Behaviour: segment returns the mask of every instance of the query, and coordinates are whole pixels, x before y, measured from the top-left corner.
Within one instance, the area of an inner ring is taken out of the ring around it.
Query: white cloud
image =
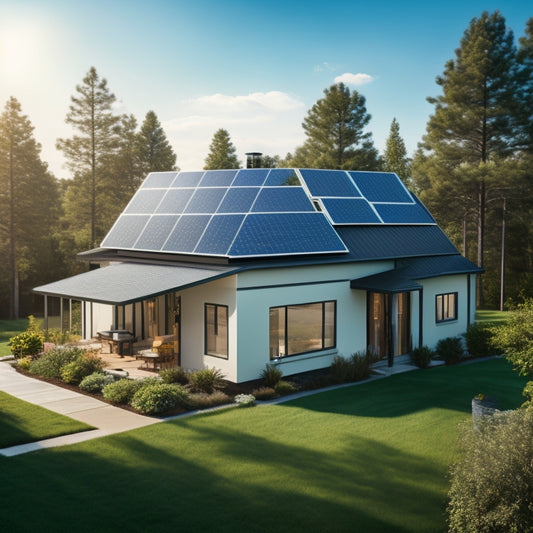
[[[327,63],[329,62],[324,62],[318,65],[315,65],[314,70],[314,72],[321,72],[325,71],[334,72],[335,70],[339,70],[340,67],[338,65]]]
[[[344,83],[348,85],[361,86],[370,83],[375,79],[370,75],[363,73],[359,73],[355,74],[351,73],[345,73],[336,77],[334,80],[335,83]]]

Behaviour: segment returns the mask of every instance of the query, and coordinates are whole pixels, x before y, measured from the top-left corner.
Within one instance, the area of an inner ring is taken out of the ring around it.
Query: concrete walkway
[[[17,373],[9,363],[0,362],[0,390],[20,399],[43,407],[49,410],[89,424],[97,429],[74,434],[57,437],[41,441],[0,449],[0,455],[8,457],[46,448],[76,443],[157,423],[159,419],[143,416],[108,404],[94,398]]]

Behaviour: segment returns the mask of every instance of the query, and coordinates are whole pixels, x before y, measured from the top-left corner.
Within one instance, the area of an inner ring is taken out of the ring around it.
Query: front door
[[[406,292],[394,294],[388,293],[368,292],[367,317],[367,349],[382,358],[388,360],[389,366],[392,366],[395,356],[407,354],[410,349],[410,293]]]

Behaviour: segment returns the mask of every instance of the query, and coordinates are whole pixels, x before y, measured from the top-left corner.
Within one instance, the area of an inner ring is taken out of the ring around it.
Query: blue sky
[[[72,136],[72,130],[64,123],[71,97],[91,66],[95,67],[118,99],[116,111],[133,113],[140,123],[149,109],[157,114],[178,157],[178,165],[184,170],[202,169],[214,131],[226,127],[242,161],[247,150],[284,156],[305,140],[301,124],[307,112],[329,86],[340,79],[365,96],[368,112],[373,116],[367,129],[372,132],[377,149],[383,151],[392,119],[396,117],[410,155],[417,148],[432,110],[425,97],[440,94],[434,78],[443,72],[446,60],[451,59],[471,18],[499,9],[517,38],[522,36],[527,19],[533,15],[531,1],[454,0],[429,2],[369,0],[293,1],[192,0],[188,1],[94,0],[90,2],[73,0],[0,0],[0,104],[2,108],[10,95],[16,97],[34,125],[36,138],[43,146],[42,156],[57,177],[69,177],[61,153],[55,149],[56,138]]]

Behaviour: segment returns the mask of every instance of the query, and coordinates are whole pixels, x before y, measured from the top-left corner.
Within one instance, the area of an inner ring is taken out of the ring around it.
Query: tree
[[[302,125],[307,137],[303,146],[296,149],[291,165],[316,168],[375,170],[380,167],[378,151],[374,148],[371,133],[365,133],[364,129],[370,121],[371,115],[367,113],[365,105],[365,98],[356,91],[352,91],[342,83],[338,83],[324,90],[324,98],[318,100],[309,111]]]
[[[400,178],[404,184],[409,185],[410,169],[410,161],[407,156],[407,152],[404,141],[400,135],[400,127],[395,117],[391,124],[389,136],[386,142],[386,147],[384,155],[384,171],[396,173]]]
[[[236,169],[240,167],[240,163],[237,157],[235,148],[231,141],[230,136],[227,130],[221,128],[215,132],[210,146],[210,150],[205,160],[204,170],[225,169]]]
[[[477,264],[483,268],[484,264],[487,210],[496,206],[495,200],[502,197],[502,189],[512,188],[511,177],[502,164],[513,152],[516,142],[513,115],[518,84],[516,54],[512,31],[507,30],[504,17],[497,11],[491,14],[484,12],[480,18],[474,18],[465,32],[454,60],[447,61],[443,75],[437,78],[437,82],[442,88],[443,94],[427,100],[435,106],[435,113],[430,117],[423,143],[414,163],[415,181],[422,180],[427,188],[420,195],[432,211],[434,203],[442,202],[438,190],[444,188],[463,199],[457,207],[452,203],[440,221],[445,228],[452,221],[474,218],[477,235]],[[483,290],[480,282],[478,289],[479,302],[483,303]],[[461,179],[463,175],[468,176],[466,180]]]
[[[151,172],[176,170],[176,156],[154,111],[148,111],[139,133],[138,138],[139,148],[138,148],[142,171],[145,175]]]
[[[26,290],[18,284],[33,278],[40,281],[46,278],[46,269],[53,257],[52,233],[58,217],[59,193],[56,180],[48,171],[47,166],[40,158],[40,146],[33,137],[33,127],[27,116],[22,114],[21,104],[12,96],[6,104],[0,119],[0,247],[2,257],[7,257],[9,285],[9,318],[18,318],[20,313],[20,293]]]
[[[71,104],[65,121],[79,133],[68,139],[58,139],[57,148],[63,151],[66,158],[68,166],[73,173],[77,188],[80,195],[73,206],[76,212],[70,214],[75,216],[77,211],[86,214],[89,221],[88,236],[88,244],[92,247],[96,246],[98,238],[102,237],[104,230],[100,222],[97,207],[98,196],[103,192],[100,188],[105,166],[116,151],[118,144],[118,125],[120,117],[114,114],[112,106],[116,99],[114,94],[110,93],[105,78],[100,78],[95,68],[91,67],[82,84],[75,87],[77,95],[71,97]]]

